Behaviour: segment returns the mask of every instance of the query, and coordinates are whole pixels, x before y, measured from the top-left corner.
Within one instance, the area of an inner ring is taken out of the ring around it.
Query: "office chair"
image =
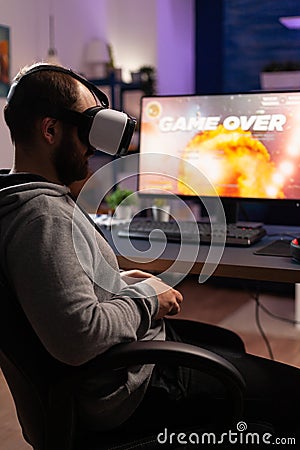
[[[79,383],[86,377],[103,372],[103,366],[108,371],[138,364],[151,363],[165,363],[191,367],[216,377],[226,389],[226,424],[234,423],[242,417],[244,382],[243,378],[237,369],[225,359],[211,351],[188,344],[176,342],[154,341],[135,342],[117,345],[88,363],[78,367],[70,367],[54,359],[46,350],[38,339],[15,297],[4,283],[0,283],[0,306],[1,310],[0,321],[0,365],[15,403],[18,419],[21,426],[24,438],[35,450],[103,450],[143,448],[153,449],[162,447],[156,440],[156,435],[137,430],[132,435],[116,436],[114,432],[108,433],[92,432],[81,428],[78,422],[74,394]],[[198,432],[216,428],[214,424],[199,424]],[[175,443],[162,448],[177,448]],[[180,449],[187,448],[180,445]]]

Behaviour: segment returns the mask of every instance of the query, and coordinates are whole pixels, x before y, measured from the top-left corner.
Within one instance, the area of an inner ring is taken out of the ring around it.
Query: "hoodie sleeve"
[[[42,214],[38,217],[26,221],[23,226],[17,228],[13,238],[7,245],[7,265],[10,279],[25,313],[46,349],[56,358],[70,365],[80,365],[118,343],[132,341],[145,338],[150,339],[161,338],[162,322],[153,320],[159,304],[153,288],[148,284],[140,282],[130,286],[122,282],[114,254],[102,237],[102,253],[86,236],[93,232],[91,224],[86,224],[86,232],[80,229],[77,237],[81,243],[78,248],[74,247],[71,218]],[[81,253],[85,255],[82,260]]]

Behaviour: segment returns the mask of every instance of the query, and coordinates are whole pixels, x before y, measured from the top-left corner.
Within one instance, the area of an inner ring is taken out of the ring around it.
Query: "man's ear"
[[[48,117],[46,117],[42,119],[41,125],[41,129],[43,136],[43,137],[47,142],[48,144],[52,144],[56,143],[60,130],[59,121],[56,119]]]

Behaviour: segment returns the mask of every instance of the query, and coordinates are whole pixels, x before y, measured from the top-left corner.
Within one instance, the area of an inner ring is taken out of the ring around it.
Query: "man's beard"
[[[82,180],[86,178],[88,174],[88,161],[87,156],[82,153],[78,148],[78,143],[75,142],[75,139],[72,139],[71,133],[68,130],[64,129],[62,138],[61,142],[54,155],[54,163],[57,174],[59,179],[63,184],[67,186],[76,181]],[[92,151],[89,153],[92,154]]]

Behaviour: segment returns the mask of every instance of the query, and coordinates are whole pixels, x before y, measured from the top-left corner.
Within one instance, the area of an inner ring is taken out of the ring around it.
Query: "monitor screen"
[[[249,199],[282,199],[295,200],[300,198],[300,92],[295,91],[275,92],[264,92],[212,95],[145,96],[141,100],[139,190],[145,193],[171,193],[180,196],[210,196],[212,191],[204,183],[190,182],[195,172],[189,168],[194,167],[206,177],[213,186],[216,194],[222,198]],[[153,158],[142,158],[148,154],[154,154]],[[163,173],[167,166],[168,174]]]

